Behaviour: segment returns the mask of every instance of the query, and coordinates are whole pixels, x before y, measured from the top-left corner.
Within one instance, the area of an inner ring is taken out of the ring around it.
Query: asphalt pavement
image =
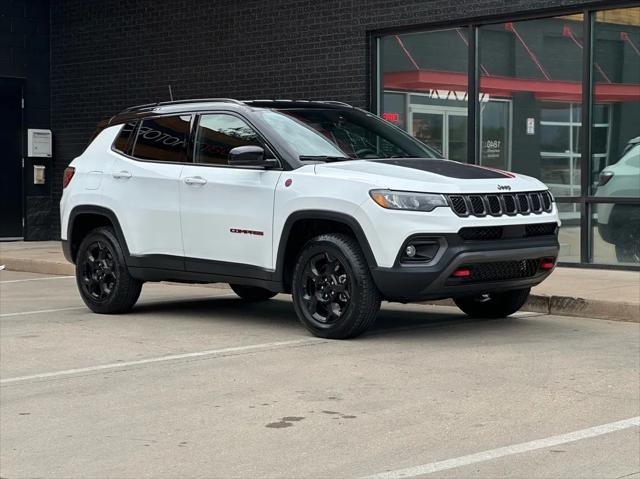
[[[312,338],[297,321],[289,298],[283,295],[264,303],[246,304],[226,290],[203,286],[147,284],[133,313],[118,316],[96,315],[85,309],[71,277],[4,271],[0,273],[0,477],[333,478],[349,477],[538,478],[640,478],[640,324],[522,312],[506,320],[474,321],[451,307],[385,304],[373,331],[357,340],[333,341]]]

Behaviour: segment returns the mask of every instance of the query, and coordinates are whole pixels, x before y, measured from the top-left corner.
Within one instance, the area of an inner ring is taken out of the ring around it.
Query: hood
[[[375,187],[402,190],[445,193],[477,193],[542,190],[547,189],[545,185],[536,179],[525,176],[491,168],[460,163],[455,161],[436,159],[398,159],[357,160],[320,164],[316,165],[316,175],[333,176],[371,183]]]

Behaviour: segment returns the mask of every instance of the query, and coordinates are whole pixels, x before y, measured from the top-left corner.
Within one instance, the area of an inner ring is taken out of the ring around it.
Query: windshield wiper
[[[331,162],[346,161],[353,160],[354,158],[339,156],[315,155],[300,155],[299,158],[300,161],[314,161]]]

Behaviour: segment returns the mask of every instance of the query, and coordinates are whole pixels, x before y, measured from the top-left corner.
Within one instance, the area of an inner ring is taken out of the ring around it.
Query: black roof
[[[152,103],[134,106],[123,110],[111,118],[108,122],[109,125],[125,122],[130,119],[153,115],[169,113],[190,112],[201,110],[207,110],[218,107],[222,104],[233,109],[260,108],[354,108],[346,103],[335,101],[307,100],[272,99],[237,100],[226,98],[203,98]]]

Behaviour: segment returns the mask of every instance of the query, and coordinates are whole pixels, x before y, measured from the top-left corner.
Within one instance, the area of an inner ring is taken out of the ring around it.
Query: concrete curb
[[[640,305],[632,303],[597,300],[575,297],[541,295],[534,292],[530,296],[527,304],[523,307],[523,311],[536,312],[548,314],[632,322],[640,322]],[[0,259],[0,265],[5,264],[6,270],[59,275],[75,275],[75,266],[65,261],[58,261],[18,258],[3,255]],[[431,304],[455,306],[452,300],[429,302],[424,304]],[[219,284],[214,287],[225,289],[228,286]]]
[[[16,258],[9,256],[2,256],[0,259],[0,265],[5,265],[6,270],[57,275],[75,275],[75,266],[69,262],[63,261],[56,261],[37,259]]]

